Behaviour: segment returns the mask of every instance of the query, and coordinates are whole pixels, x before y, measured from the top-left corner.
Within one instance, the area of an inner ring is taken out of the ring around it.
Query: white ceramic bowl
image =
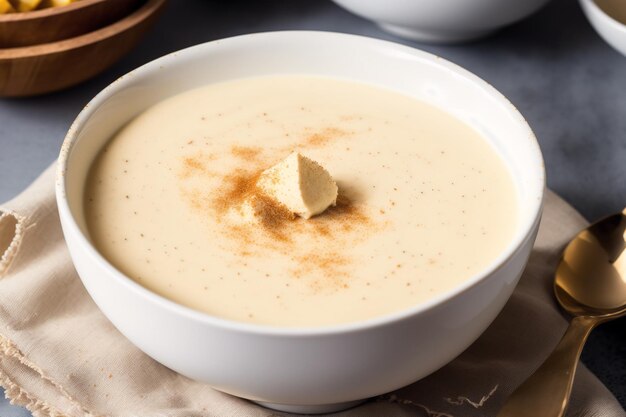
[[[435,371],[466,349],[489,325],[509,298],[527,261],[538,228],[544,187],[544,170],[540,150],[529,126],[510,102],[488,84],[459,67],[433,55],[393,43],[349,35],[319,32],[277,32],[240,36],[199,45],[162,57],[120,78],[97,95],[79,115],[66,136],[58,164],[57,197],[62,226],[70,253],[83,283],[103,313],[134,344],[157,361],[193,379],[204,381],[217,389],[279,409],[300,412],[326,412],[346,407],[354,402],[402,387]],[[469,278],[455,289],[400,313],[357,323],[318,328],[278,328],[230,321],[195,311],[156,295],[120,273],[95,250],[86,231],[82,205],[86,174],[98,151],[115,131],[144,109],[171,95],[213,82],[277,73],[303,73],[345,78],[386,87],[442,107],[473,125],[490,141],[512,170],[519,193],[520,220],[513,241],[485,271]]]
[[[374,21],[385,30],[401,37],[419,41],[435,43],[454,43],[472,40],[485,36],[500,28],[522,19],[544,6],[550,0],[332,0],[337,4],[358,15]]]
[[[610,16],[596,4],[595,0],[580,0],[581,6],[584,12],[592,26],[603,39],[610,45],[622,54],[626,56],[626,25]],[[622,2],[622,6],[626,8],[626,2]]]

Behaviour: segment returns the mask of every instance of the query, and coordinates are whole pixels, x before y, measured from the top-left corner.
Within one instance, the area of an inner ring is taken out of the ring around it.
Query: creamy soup
[[[404,95],[365,84],[311,76],[278,76],[245,79],[210,85],[169,98],[148,109],[122,128],[102,150],[91,169],[85,192],[85,212],[90,236],[97,249],[119,270],[147,288],[178,303],[226,319],[276,326],[321,326],[371,319],[415,306],[454,288],[487,267],[509,244],[517,226],[517,192],[508,169],[492,146],[468,125],[444,111]],[[322,164],[338,185],[337,205],[312,218],[283,219],[268,215],[255,222],[238,215],[237,209],[260,172],[296,151]]]

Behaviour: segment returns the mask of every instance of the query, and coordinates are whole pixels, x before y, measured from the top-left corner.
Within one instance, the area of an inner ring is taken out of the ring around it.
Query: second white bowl
[[[610,16],[593,0],[580,0],[581,6],[584,12],[592,26],[601,37],[610,45],[626,57],[626,25],[614,18]],[[626,2],[622,1],[620,5],[626,9]]]
[[[337,4],[358,15],[374,21],[385,30],[398,36],[414,40],[433,43],[454,43],[472,40],[485,36],[500,28],[522,19],[544,6],[550,0],[332,0]]]

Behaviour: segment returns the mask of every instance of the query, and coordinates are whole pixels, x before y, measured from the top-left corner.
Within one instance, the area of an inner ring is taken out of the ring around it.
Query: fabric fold
[[[4,275],[9,268],[22,240],[23,229],[25,220],[14,213],[7,211],[0,213],[0,277]]]

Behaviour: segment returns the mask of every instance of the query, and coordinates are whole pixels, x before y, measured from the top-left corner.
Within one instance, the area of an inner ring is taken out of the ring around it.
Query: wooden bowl
[[[142,0],[82,0],[66,6],[45,9],[22,13],[15,13],[0,15],[0,48],[19,47],[47,43],[70,38],[91,32],[114,22],[129,14],[138,7]]]
[[[110,66],[133,48],[157,17],[166,0],[147,0],[140,8],[124,18],[108,26],[80,36],[56,42],[32,46],[4,49],[0,49],[0,96],[7,97],[29,96],[56,91],[77,84],[94,76]]]

